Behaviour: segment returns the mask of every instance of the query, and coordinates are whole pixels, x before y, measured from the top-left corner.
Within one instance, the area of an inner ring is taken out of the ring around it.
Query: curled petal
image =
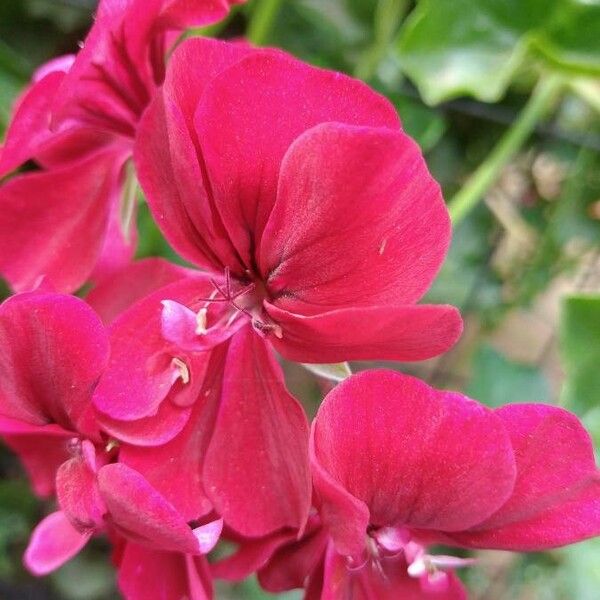
[[[24,556],[24,564],[31,573],[38,576],[43,576],[57,569],[74,556],[86,545],[92,534],[90,530],[82,533],[73,527],[63,512],[59,511],[49,515],[38,524],[33,532]]]

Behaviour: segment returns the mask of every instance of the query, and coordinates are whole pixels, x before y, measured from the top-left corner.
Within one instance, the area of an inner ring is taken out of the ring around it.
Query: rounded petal
[[[327,122],[308,131],[294,142],[283,159],[275,203],[262,239],[259,264],[274,304],[289,311],[310,314],[338,308],[375,304],[406,304],[416,302],[430,286],[446,254],[450,239],[450,220],[439,186],[429,173],[418,145],[403,132],[384,128],[357,127]]]
[[[600,472],[595,463],[592,441],[577,417],[561,408],[537,404],[511,404],[496,410],[496,414],[502,419],[511,437],[517,468],[517,479],[511,498],[487,519],[464,533],[454,534],[450,537],[462,545],[480,548],[493,548],[520,551],[537,551],[573,543],[581,540],[600,535]]]
[[[59,511],[49,515],[38,524],[33,532],[24,556],[24,564],[30,572],[37,576],[46,575],[58,568],[78,553],[86,544],[92,535],[91,531],[81,533],[73,527],[63,512]]]
[[[392,105],[361,82],[340,74],[315,68],[279,53],[256,53],[239,62],[222,73],[208,85],[198,107],[195,123],[215,204],[226,230],[246,268],[252,266],[251,253],[260,247],[261,236],[277,195],[277,185],[283,157],[294,140],[303,133],[318,124],[332,121],[365,126],[399,128],[399,120]]]
[[[364,372],[346,379],[327,395],[313,423],[311,459],[316,488],[325,508],[322,515],[340,552],[348,554],[347,549],[361,549],[360,541],[343,518],[344,508],[338,513],[331,485],[322,485],[322,470],[343,490],[366,505],[370,513],[369,523],[375,526],[403,526],[440,531],[460,531],[480,522],[495,512],[510,497],[516,476],[515,463],[509,438],[502,420],[489,409],[459,394],[435,390],[417,379],[391,371],[377,370]]]
[[[0,415],[35,425],[54,423],[71,432],[94,433],[95,429],[89,422],[92,390],[108,362],[109,348],[108,336],[98,316],[80,299],[67,295],[32,292],[13,296],[0,306],[0,341],[3,351],[0,355]]]
[[[119,531],[129,539],[155,549],[197,554],[203,553],[200,542],[181,514],[159,493],[155,490],[141,474],[120,462],[102,467],[98,472],[98,485],[112,522]]]
[[[59,291],[72,292],[84,283],[92,271],[101,253],[107,228],[121,157],[111,150],[97,153],[70,165],[41,172],[26,173],[17,176],[0,186],[0,271],[16,291],[26,291],[35,287],[41,276],[47,276]]]
[[[231,338],[223,376],[223,386],[213,434],[206,454],[203,471],[203,479],[206,491],[216,510],[231,528],[246,536],[265,535],[284,527],[302,528],[308,517],[311,495],[310,476],[308,466],[308,425],[302,406],[285,388],[282,371],[265,342],[248,325]]]
[[[353,307],[307,316],[291,313],[266,302],[266,311],[275,323],[281,327],[282,338],[272,336],[270,340],[274,347],[287,359],[307,363],[334,363],[349,360],[389,360],[410,361],[423,360],[441,354],[453,346],[462,333],[462,320],[457,309],[447,305],[421,305]]]
[[[212,208],[210,198],[204,184],[203,165],[193,124],[193,117],[200,99],[207,85],[217,74],[254,51],[247,46],[196,37],[183,43],[173,52],[164,83],[145,112],[138,127],[134,152],[137,175],[157,223],[173,247],[184,257],[196,264],[220,269],[227,265],[236,272],[242,269],[220,220]]]

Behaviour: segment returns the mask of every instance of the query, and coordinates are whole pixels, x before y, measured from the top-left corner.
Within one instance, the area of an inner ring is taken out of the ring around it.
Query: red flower
[[[237,581],[256,571],[262,586],[273,593],[305,586],[307,598],[370,600],[405,598],[456,600],[467,597],[453,570],[471,565],[474,560],[429,553],[428,548],[435,544],[472,548],[536,551],[573,543],[600,534],[600,472],[595,465],[592,442],[577,417],[560,408],[538,404],[513,404],[493,411],[460,394],[436,390],[414,378],[391,371],[378,370],[360,373],[342,382],[327,395],[312,425],[310,455],[317,510],[310,518],[300,541],[295,532],[285,531],[255,540],[238,540],[238,552],[212,566],[214,576]]]
[[[99,432],[90,400],[93,389],[107,362],[109,350],[107,335],[99,319],[84,302],[73,297],[54,294],[31,293],[14,296],[0,306],[0,342],[5,350],[0,359],[0,432],[8,445],[20,455],[39,494],[47,496],[55,490],[60,509],[42,520],[34,531],[25,556],[25,564],[35,574],[46,574],[76,554],[94,533],[111,529],[130,540],[155,550],[197,555],[208,552],[218,540],[222,525],[221,519],[192,528],[178,511],[137,472],[127,465],[116,462],[116,451]]]
[[[176,249],[190,260],[213,271],[166,287],[124,313],[111,327],[112,361],[94,399],[104,425],[115,436],[134,445],[159,447],[124,450],[124,455],[191,518],[214,508],[237,532],[258,536],[284,527],[301,528],[309,512],[310,490],[306,450],[308,427],[301,407],[285,388],[272,348],[287,358],[304,362],[332,362],[349,359],[422,359],[440,353],[453,344],[462,329],[458,312],[449,306],[414,305],[431,283],[447,250],[451,228],[439,188],[428,173],[417,145],[401,131],[393,106],[362,83],[344,76],[310,67],[279,53],[252,51],[243,46],[198,39],[183,43],[172,56],[164,86],[142,118],[135,153],[139,176],[156,219]],[[177,473],[166,474],[161,464],[180,464]]]
[[[183,28],[212,22],[224,16],[232,3],[225,0],[209,0],[190,2],[186,0],[102,0],[99,6],[95,22],[79,55],[54,60],[37,72],[31,85],[19,102],[0,155],[0,178],[28,161],[34,161],[40,171],[16,175],[0,185],[0,272],[17,292],[35,288],[40,276],[47,276],[58,290],[72,292],[89,279],[98,280],[130,261],[136,245],[135,213],[136,199],[135,177],[129,160],[139,119],[164,76],[166,54]]]

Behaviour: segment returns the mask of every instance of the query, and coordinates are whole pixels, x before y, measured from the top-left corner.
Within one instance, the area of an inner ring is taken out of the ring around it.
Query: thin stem
[[[407,8],[408,4],[407,0],[379,0],[374,17],[374,26],[373,41],[361,57],[356,66],[354,73],[355,76],[364,80],[368,80],[373,77],[388,48],[395,33],[402,16]]]
[[[257,0],[249,25],[247,35],[248,40],[253,44],[257,46],[261,46],[265,44],[268,39],[273,24],[283,0]]]
[[[524,108],[515,121],[485,160],[471,175],[463,187],[449,202],[449,212],[454,225],[463,220],[478,203],[494,183],[504,167],[530,136],[536,126],[547,114],[554,104],[564,83],[558,75],[551,75],[541,78]]]

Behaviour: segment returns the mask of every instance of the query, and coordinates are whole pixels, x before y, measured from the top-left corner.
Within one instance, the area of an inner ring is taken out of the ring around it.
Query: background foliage
[[[204,31],[189,32],[230,38],[246,34],[256,45],[276,45],[315,65],[341,70],[366,80],[395,103],[407,131],[417,139],[445,193],[455,225],[454,241],[447,261],[429,295],[430,300],[455,304],[465,313],[467,328],[458,348],[442,358],[419,365],[394,366],[417,374],[438,386],[460,389],[491,406],[517,401],[559,403],[581,415],[600,448],[600,1],[590,0],[253,0],[235,10],[227,21]],[[1,451],[0,464],[0,598],[104,599],[116,597],[104,546],[100,541],[47,581],[34,581],[21,569],[20,557],[32,525],[44,511],[29,492],[21,470],[7,451]],[[0,3],[0,133],[7,125],[13,100],[27,82],[34,68],[52,56],[75,51],[90,25],[94,0],[12,0]],[[479,566],[463,573],[475,599],[596,600],[600,586],[600,539],[561,550],[520,556],[497,552],[481,553]],[[142,206],[139,256],[160,255],[176,259]],[[306,371],[287,365],[288,383],[313,412],[319,394]],[[266,598],[253,580],[236,587],[219,587],[218,598]]]

